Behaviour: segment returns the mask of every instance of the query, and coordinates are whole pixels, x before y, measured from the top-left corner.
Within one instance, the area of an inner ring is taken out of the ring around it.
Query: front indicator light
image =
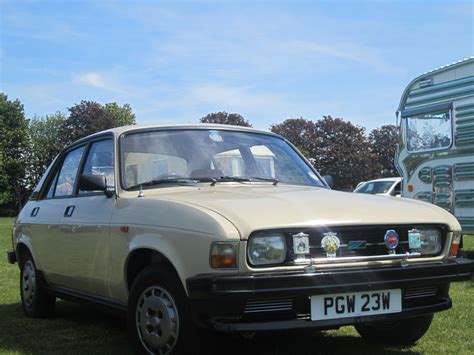
[[[452,236],[454,237],[453,238],[450,250],[450,255],[454,257],[456,257],[458,254],[461,241],[461,236],[460,234],[456,234]]]
[[[237,268],[237,255],[238,243],[217,242],[211,243],[210,258],[210,266],[213,268]]]

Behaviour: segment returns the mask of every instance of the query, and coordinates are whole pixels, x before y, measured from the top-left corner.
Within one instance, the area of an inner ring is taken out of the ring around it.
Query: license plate
[[[361,316],[394,313],[401,312],[401,289],[392,289],[390,290],[370,291],[311,296],[311,320],[322,320]]]

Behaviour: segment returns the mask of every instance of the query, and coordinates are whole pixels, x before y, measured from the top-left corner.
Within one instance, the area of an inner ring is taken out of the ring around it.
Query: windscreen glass
[[[355,192],[359,193],[376,194],[380,194],[387,193],[393,185],[395,183],[392,181],[381,181],[377,182],[367,182],[365,183],[355,190]]]
[[[300,185],[325,186],[298,153],[282,139],[269,135],[247,132],[220,130],[184,129],[162,131],[147,131],[125,134],[121,140],[121,163],[122,183],[126,189],[155,180],[166,179],[188,179],[205,180],[229,177],[248,179],[253,182],[277,179],[279,183]]]

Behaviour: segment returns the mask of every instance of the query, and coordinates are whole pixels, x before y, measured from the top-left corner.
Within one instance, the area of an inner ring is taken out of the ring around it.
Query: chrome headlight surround
[[[262,233],[250,238],[248,242],[247,253],[250,264],[254,266],[273,265],[278,264],[282,264],[286,261],[287,251],[286,238],[282,233],[272,232],[267,233]]]
[[[443,236],[441,231],[437,228],[423,227],[418,227],[420,228],[413,229],[409,231],[409,243],[410,251],[419,253],[422,255],[436,255],[440,253],[442,249],[443,241]]]

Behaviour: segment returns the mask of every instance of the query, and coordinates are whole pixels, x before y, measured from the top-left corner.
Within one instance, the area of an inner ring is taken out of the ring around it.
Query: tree
[[[106,112],[106,114],[113,118],[117,127],[129,125],[136,125],[136,117],[132,110],[131,106],[129,104],[125,104],[121,106],[114,102],[112,103],[107,103],[104,108]]]
[[[398,173],[395,167],[394,160],[399,134],[398,126],[393,125],[386,125],[372,130],[369,136],[369,139],[373,148],[373,152],[377,155],[378,161],[381,167],[380,177],[387,177],[398,176]]]
[[[253,127],[248,121],[244,119],[244,117],[237,113],[229,113],[222,111],[223,112],[210,113],[200,119],[200,123],[208,123],[219,124],[234,125],[248,127]]]
[[[26,161],[24,153],[27,145],[27,136],[28,122],[24,114],[24,110],[23,106],[18,99],[14,101],[8,100],[7,94],[0,93],[0,213],[5,214],[14,214],[18,212],[25,197],[25,169]]]
[[[293,118],[287,119],[281,123],[271,125],[270,129],[273,133],[277,133],[287,139],[299,149],[307,158],[311,158],[315,153],[316,127],[315,122],[299,117],[301,118]]]
[[[55,157],[63,148],[59,134],[66,120],[65,114],[61,112],[56,112],[55,114],[42,117],[35,116],[30,120],[28,133],[29,141],[29,148],[26,155],[28,159],[27,180],[27,185],[30,190],[34,188],[42,176],[46,169]]]
[[[368,180],[376,177],[381,168],[376,155],[372,150],[371,145],[365,134],[365,128],[355,125],[340,118],[333,118],[330,116],[323,116],[323,119],[316,121],[316,152],[312,156],[316,167],[323,174],[333,175],[334,181],[335,189],[353,189],[358,182]]]
[[[81,138],[100,131],[120,126],[126,124],[135,124],[135,116],[132,112],[131,107],[127,104],[120,106],[115,103],[106,104],[105,107],[94,101],[83,101],[69,108],[69,116],[65,121],[61,129],[62,145],[66,146]]]

